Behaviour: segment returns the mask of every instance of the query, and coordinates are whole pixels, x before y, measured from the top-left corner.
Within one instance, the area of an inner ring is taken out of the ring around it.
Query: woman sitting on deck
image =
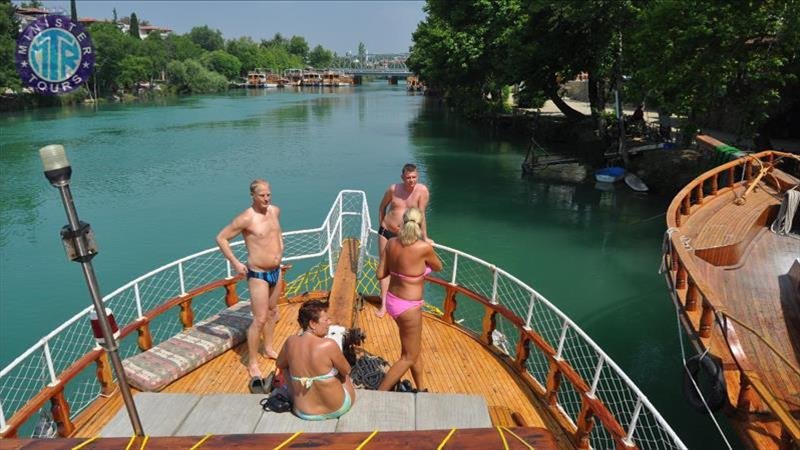
[[[303,331],[299,336],[290,336],[286,341],[277,359],[277,367],[290,376],[289,390],[291,394],[295,415],[306,420],[316,420],[335,419],[345,414],[351,407],[355,400],[355,393],[350,377],[351,367],[345,358],[337,343],[331,339],[326,338],[330,324],[330,320],[327,313],[328,303],[317,300],[307,301],[299,308],[298,321]]]
[[[421,309],[423,304],[424,277],[432,271],[442,270],[442,264],[431,244],[421,239],[422,235],[420,224],[422,220],[422,212],[416,208],[408,208],[403,217],[403,224],[397,236],[388,240],[385,250],[385,254],[379,264],[376,273],[378,280],[390,276],[390,282],[386,298],[386,310],[394,319],[398,325],[401,343],[401,358],[394,363],[386,374],[378,389],[389,390],[396,384],[407,370],[411,370],[417,389],[423,390],[423,367],[418,359],[421,345],[422,321]]]

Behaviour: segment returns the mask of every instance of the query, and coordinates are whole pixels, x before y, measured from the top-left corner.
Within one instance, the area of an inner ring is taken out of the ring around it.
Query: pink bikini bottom
[[[423,300],[410,301],[399,297],[387,291],[386,298],[386,310],[391,317],[395,319],[408,310],[412,308],[421,308],[425,301]]]

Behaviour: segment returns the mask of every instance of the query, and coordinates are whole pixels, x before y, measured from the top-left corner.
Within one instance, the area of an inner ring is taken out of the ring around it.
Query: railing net
[[[524,321],[570,364],[588,385],[596,384],[596,395],[630,434],[632,442],[640,448],[686,448],[680,440],[628,378],[579,328],[538,293],[509,274],[477,258],[440,245],[435,246],[445,266],[437,277],[463,287],[507,308]],[[364,295],[379,295],[379,286],[374,274],[378,259],[378,237],[371,225],[364,193],[357,191],[341,191],[320,228],[284,233],[284,262],[296,265],[287,275],[287,295],[291,296],[310,291],[327,291],[331,288],[333,271],[344,240],[350,238],[361,241],[359,267],[358,292]],[[31,348],[0,372],[0,429],[6,425],[6,418],[11,417],[49,383],[58,381],[58,377],[68,366],[95,347],[87,322],[89,306]],[[131,323],[148,311],[172,298],[214,281],[233,275],[231,267],[217,249],[210,249],[169,264],[140,277],[107,296],[104,301],[114,312],[120,326]],[[65,389],[73,418],[101,394],[91,364]],[[520,337],[515,325],[498,315],[497,327],[492,336],[496,346],[513,358]],[[557,396],[559,407],[574,424],[581,409],[581,393],[564,377]],[[195,321],[204,320],[217,312],[224,304],[224,290],[219,289],[194,298],[192,305]],[[454,318],[458,323],[477,334],[481,333],[484,308],[475,302],[460,301]],[[150,323],[154,345],[181,331],[182,325],[173,314],[161,314]],[[550,362],[548,357],[532,344],[525,366],[536,381],[544,388]],[[613,448],[615,444],[610,432],[597,420],[590,436],[592,448]],[[445,290],[428,282],[426,286],[426,300],[439,308],[443,305]],[[120,342],[120,357],[125,358],[137,354],[136,332]],[[239,242],[232,245],[237,258],[245,260],[245,247]],[[237,292],[243,301],[249,298],[246,283],[237,283]],[[50,406],[46,402],[41,412],[45,417]],[[34,416],[28,422],[27,428],[33,429]]]

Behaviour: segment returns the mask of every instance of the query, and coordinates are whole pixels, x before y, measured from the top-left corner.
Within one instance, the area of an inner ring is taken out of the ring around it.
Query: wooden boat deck
[[[800,293],[788,274],[792,265],[800,256],[800,239],[774,234],[767,229],[776,215],[780,202],[776,189],[762,184],[748,195],[744,204],[736,205],[733,201],[744,193],[746,186],[738,186],[701,200],[700,204],[692,205],[691,213],[679,228],[681,235],[687,238],[682,244],[689,250],[694,267],[689,276],[704,284],[714,295],[714,308],[742,321],[770,342],[778,353],[796,367],[800,367]],[[800,418],[800,377],[753,333],[738,325],[734,325],[739,342],[754,375],[760,379],[785,410],[796,418]],[[780,448],[781,424],[764,403],[757,407],[749,421],[734,422],[745,434],[754,448]],[[739,372],[721,333],[714,333],[702,343],[723,360],[731,405],[737,405],[740,393]],[[699,306],[695,311],[685,311],[693,324],[701,323],[702,310]],[[790,185],[798,181],[785,174],[781,174]]]
[[[542,427],[552,430],[561,448],[573,448],[558,426],[545,412],[546,408],[523,382],[517,379],[513,371],[500,356],[493,353],[462,330],[441,321],[433,315],[424,314],[423,345],[421,356],[425,365],[426,384],[432,393],[464,393],[481,395],[486,399],[493,425]],[[215,393],[248,393],[248,376],[245,364],[246,344],[241,344],[167,386],[162,392],[206,394]],[[395,322],[390,317],[376,318],[373,304],[365,303],[365,307],[356,315],[356,323],[368,336],[362,348],[391,362],[400,356],[400,343]],[[78,417],[74,437],[89,437],[97,435],[123,405],[118,393],[107,399],[100,398]],[[280,319],[276,327],[275,342],[279,348],[288,336],[300,332],[296,319],[300,303],[280,305]],[[262,369],[265,374],[274,369],[274,361],[262,357]],[[411,378],[409,373],[404,378]]]

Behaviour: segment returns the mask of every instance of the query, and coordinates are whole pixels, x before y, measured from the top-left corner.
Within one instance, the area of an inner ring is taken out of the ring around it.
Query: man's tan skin
[[[240,274],[248,274],[248,269],[259,272],[268,272],[280,267],[284,247],[279,219],[281,210],[271,203],[271,190],[268,181],[259,179],[252,182],[250,188],[252,200],[252,205],[234,218],[232,222],[222,229],[216,237],[216,241],[222,253],[230,262],[235,271]],[[258,363],[258,350],[260,339],[263,335],[265,356],[275,359],[278,355],[273,346],[273,338],[274,326],[278,318],[277,302],[280,289],[280,274],[276,283],[271,289],[267,281],[254,277],[248,279],[248,287],[250,292],[253,320],[247,332],[248,352],[248,370],[251,377],[262,377]],[[238,260],[231,250],[229,241],[241,233],[244,239],[248,254],[247,265]]]
[[[431,244],[434,242],[428,238],[425,214],[429,199],[429,192],[426,186],[418,183],[418,170],[413,164],[406,164],[401,173],[402,183],[390,185],[386,191],[379,206],[379,225],[392,233],[397,234],[403,222],[403,215],[408,208],[417,207],[422,213],[422,223],[420,224],[424,240]],[[379,317],[383,317],[386,312],[385,298],[389,285],[389,278],[382,278],[380,282],[381,306],[375,314]],[[381,260],[383,259],[388,238],[379,234],[379,254]]]

